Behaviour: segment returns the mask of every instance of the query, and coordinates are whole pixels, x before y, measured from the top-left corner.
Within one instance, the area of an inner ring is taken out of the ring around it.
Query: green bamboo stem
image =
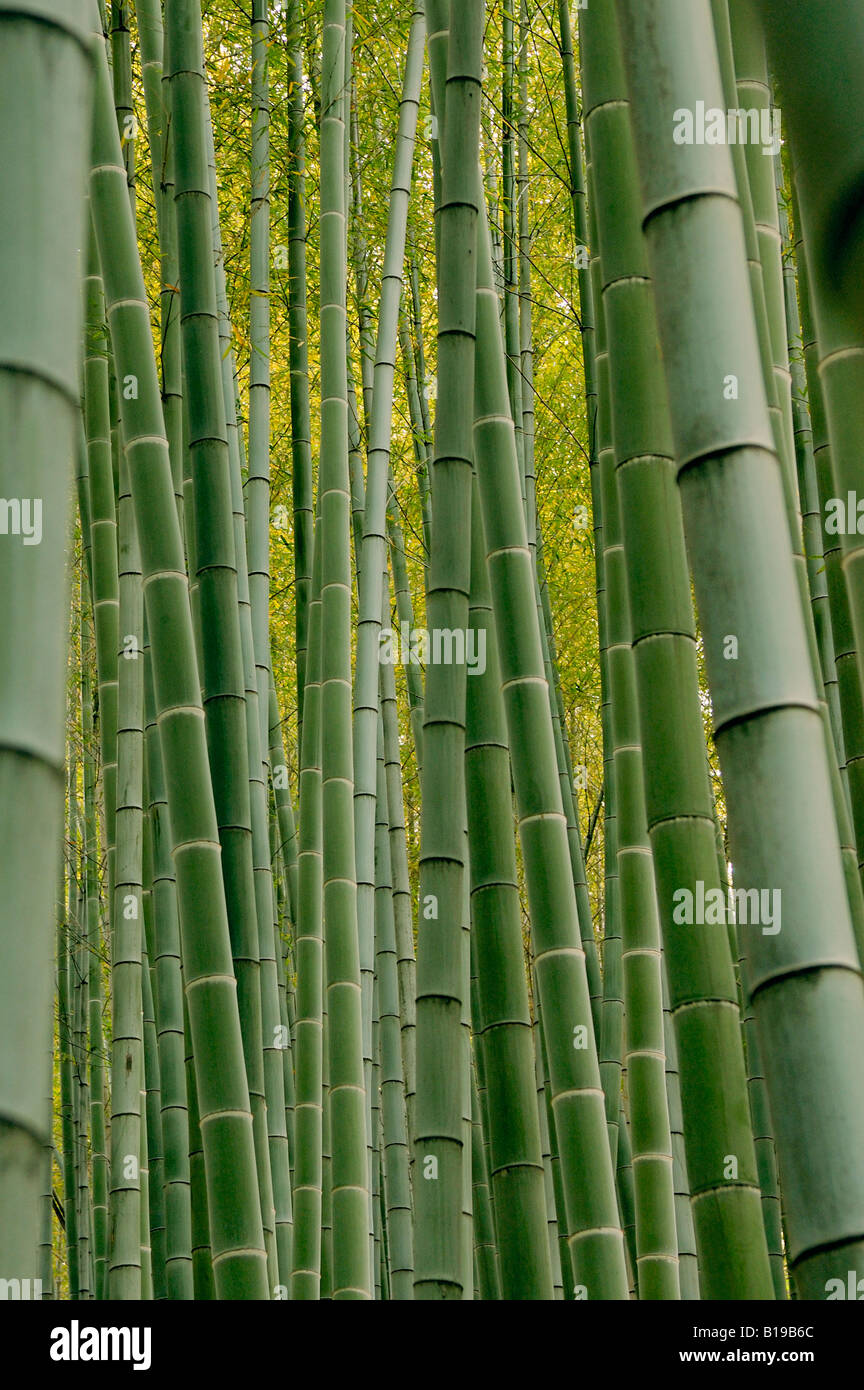
[[[428,448],[421,409],[415,362],[407,313],[404,305],[400,308],[398,332],[406,395],[408,402],[417,477],[421,500],[424,547],[428,555],[430,522],[429,510],[431,501],[428,483]]]
[[[476,1075],[472,1066],[472,1119],[471,1142],[472,1166],[472,1201],[474,1216],[474,1255],[476,1274],[476,1290],[474,1296],[485,1301],[498,1301],[501,1297],[494,1222],[481,1111]]]
[[[141,1098],[145,1087],[142,1018],[143,1000],[142,987],[143,908],[142,895],[143,771],[143,598],[140,555],[135,527],[126,454],[121,452],[118,506],[119,608],[116,846],[111,942],[112,1047],[111,1052],[111,1109],[109,1214],[111,1238],[107,1289],[112,1299],[142,1299],[141,1210],[143,1184],[139,1166],[142,1141]]]
[[[463,1168],[466,1172],[464,1106],[470,1095],[462,1021],[466,968],[462,938],[466,904],[464,748],[466,665],[436,663],[427,668],[424,712],[420,873],[420,912],[417,949],[417,1089],[415,1109],[415,1297],[426,1299],[465,1297],[467,1272],[463,1259]],[[484,5],[475,0],[467,6],[450,6],[450,34],[438,19],[444,6],[426,3],[426,16],[436,105],[443,146],[440,201],[436,205],[440,252],[438,267],[438,394],[448,405],[437,413],[432,481],[432,524],[426,607],[429,630],[467,632],[470,582],[471,424],[474,366],[475,256],[478,204],[475,172],[479,145],[479,112]]]
[[[541,1022],[537,1011],[538,991],[536,969],[533,976],[533,992],[535,1012],[534,1032],[535,1052],[535,1064],[538,1086],[538,1104],[546,1120],[554,1213],[556,1218],[554,1228],[557,1239],[562,1281],[562,1295],[565,1302],[575,1297],[573,1259],[567,1233],[563,1180],[559,1146],[552,1097],[547,1051]],[[585,1297],[583,1287],[579,1297]]]
[[[275,816],[271,815],[271,853],[274,865],[274,920],[276,924],[276,945],[280,953],[281,966],[278,983],[281,1036],[285,1043],[282,1050],[285,1121],[288,1150],[290,1187],[293,1191],[295,1142],[294,1127],[295,1082],[294,1071],[294,1024],[295,1018],[294,995],[295,977],[292,946],[285,927],[293,933],[295,924],[288,919],[286,908],[287,897],[284,866],[277,844]]]
[[[387,529],[397,618],[400,626],[400,635],[406,631],[410,634],[414,628],[414,610],[408,574],[404,533],[399,521],[398,502],[395,483],[391,471],[389,477],[389,487],[387,509]],[[418,665],[410,662],[405,668],[411,727],[418,773],[422,770],[423,752],[423,706],[424,702],[423,679]],[[382,624],[389,621],[389,605],[386,613],[382,613]]]
[[[512,422],[504,389],[506,375],[492,276],[488,225],[483,217],[478,242],[478,323],[481,319],[485,363],[477,381],[474,441],[501,668],[520,835],[532,924],[541,1021],[546,1042],[565,1197],[567,1233],[573,1259],[576,1284],[595,1298],[627,1298],[622,1232],[619,1226],[584,953],[580,943],[578,916],[560,788],[548,688],[544,675],[533,566],[528,545]]]
[[[586,203],[580,111],[568,0],[559,0],[558,15],[567,125],[567,152],[579,292],[579,324],[582,349],[587,425],[587,445],[594,530],[595,585],[597,606],[604,761],[604,784],[607,790],[604,820],[605,869],[604,873],[605,929],[611,971],[604,970],[603,1002],[598,1006],[597,967],[593,962],[587,933],[584,912],[580,912],[580,928],[587,957],[593,1011],[601,1011],[602,1022],[598,1032],[601,1051],[601,1067],[613,1164],[620,1104],[618,1091],[622,1045],[623,1002],[621,998],[617,855],[611,837],[616,831],[612,762],[606,619],[606,584],[603,560],[602,494],[597,443],[598,392],[596,359],[598,351],[592,278],[600,269],[595,255],[593,266],[588,251],[589,243],[596,247],[596,236],[590,236]],[[546,591],[541,579],[541,598]]]
[[[322,1300],[330,1300],[332,1296],[333,1260],[332,1183],[332,1155],[331,1116],[329,1100],[329,1036],[326,997],[325,992],[322,1014],[323,1043],[322,1082],[322,1174],[321,1229],[320,1235],[321,1247],[321,1264],[320,1295]]]
[[[696,925],[675,932],[673,906],[682,884],[694,893],[696,882],[719,886],[699,695],[694,628],[681,517],[672,483],[672,450],[646,256],[639,224],[639,199],[625,83],[612,4],[583,16],[582,52],[597,211],[605,315],[609,344],[614,454],[623,525],[623,562],[609,619],[631,604],[639,710],[645,748],[647,815],[654,855],[657,895],[667,957],[672,1012],[677,1030],[694,1220],[705,1294],[709,1297],[754,1296],[753,1269],[741,1270],[738,1249],[753,1248],[757,1270],[762,1233],[755,1158],[746,1103],[746,1080],[737,1018],[735,981],[725,933]],[[645,564],[658,534],[666,536],[666,574],[649,588],[644,584]],[[662,722],[674,709],[681,764],[669,771],[669,730]],[[710,1146],[699,1152],[694,1142],[697,1125],[714,1124]],[[705,1047],[709,1036],[724,1058],[713,1070],[705,1067]],[[623,174],[614,195],[601,179],[613,161]],[[724,1169],[726,1154],[736,1154],[738,1167],[732,1184]],[[604,491],[604,527],[610,526],[614,493]],[[717,1233],[718,1192],[724,1189],[722,1236]],[[636,1127],[630,1126],[635,1160],[640,1149]],[[644,383],[633,408],[634,381]],[[608,593],[613,594],[612,578],[607,567]],[[636,1184],[638,1238],[639,1188]]]
[[[462,1147],[461,1164],[462,1170],[460,1228],[460,1254],[463,1300],[472,1300],[475,1296],[475,1222],[473,1160],[474,1111],[472,1096],[474,1085],[472,1078],[472,971],[471,946],[470,857],[466,819],[463,829],[466,871],[463,882],[463,905],[461,947],[462,1002],[461,1009],[461,1055],[459,1060],[463,1083],[462,1092]],[[488,1197],[488,1167],[484,1142],[484,1162],[486,1170],[486,1191]],[[485,1094],[485,1076],[481,1084]]]
[[[189,1121],[185,1061],[183,989],[176,878],[170,852],[170,834],[161,741],[157,724],[149,640],[143,649],[145,747],[148,825],[151,848],[150,894],[153,918],[153,945],[150,954],[153,966],[164,1163],[164,1194],[166,1237],[165,1262],[166,1295],[169,1299],[190,1300],[193,1296]]]
[[[519,264],[520,254],[519,212],[516,188],[516,105],[514,99],[515,77],[515,3],[502,8],[502,96],[501,113],[502,173],[501,192],[503,299],[503,318],[507,367],[508,389],[527,518],[527,499],[523,428],[520,322]]]
[[[784,303],[791,377],[795,452],[804,544],[813,620],[820,660],[820,668],[844,792],[851,808],[851,783],[843,732],[842,715],[823,542],[822,520],[815,462],[795,264],[789,217],[786,205],[782,156],[778,153],[774,161],[783,265]],[[853,764],[853,774],[860,777],[860,769]],[[860,786],[855,786],[856,797],[860,796]]]
[[[383,1142],[381,1104],[380,1018],[379,987],[377,977],[373,982],[372,1015],[372,1065],[367,1086],[370,1097],[370,1113],[371,1127],[369,1160],[371,1172],[370,1185],[370,1201],[372,1224],[372,1240],[371,1247],[373,1298],[378,1301],[382,1300],[384,1290],[388,1285],[388,1273],[385,1267],[387,1255],[384,1233],[386,1229],[386,1213],[383,1208],[384,1194],[384,1179],[382,1161]]]
[[[795,219],[797,273],[808,400],[813,431],[813,450],[818,493],[821,505],[822,549],[825,559],[825,573],[831,619],[846,758],[846,773],[857,845],[858,873],[864,870],[864,704],[858,667],[857,641],[843,567],[843,541],[835,531],[828,531],[829,503],[837,491],[832,461],[832,439],[820,373],[820,348],[817,343],[810,292],[810,274],[800,229],[800,215],[793,184],[792,196]],[[843,437],[834,435],[833,442]]]
[[[859,950],[864,951],[864,901],[854,863],[856,856],[849,816],[849,808],[835,764],[829,706],[823,696],[817,636],[810,607],[806,563],[796,481],[794,434],[778,208],[771,165],[764,146],[751,142],[735,145],[737,177],[747,236],[754,245],[754,298],[775,441],[782,463],[788,519],[815,680],[822,707],[836,815],[851,915]],[[725,55],[729,73],[723,72],[728,94],[737,76],[739,100],[761,114],[770,112],[770,90],[763,37],[752,0],[713,0],[722,68]],[[727,8],[730,20],[726,44]]]
[[[358,581],[358,619],[355,668],[353,736],[355,853],[357,877],[357,911],[363,990],[364,1067],[368,1092],[371,1078],[371,1010],[375,955],[374,949],[376,734],[379,710],[379,676],[382,626],[381,575],[386,559],[388,484],[389,480],[397,332],[415,139],[422,73],[425,26],[422,3],[415,3],[409,38],[396,136],[370,404],[369,435],[361,549],[357,557]]]
[[[390,821],[386,772],[383,715],[379,714],[377,748],[375,936],[376,952],[376,981],[379,999],[380,1092],[382,1131],[382,1149],[390,1297],[397,1300],[413,1300],[413,1217],[401,1028],[396,928],[392,874]]]
[[[89,996],[91,960],[85,927],[86,905],[86,880],[84,828],[75,785],[72,814],[76,828],[76,890],[74,916],[75,929],[73,1030],[75,1066],[75,1159],[78,1244],[79,1296],[84,1301],[93,1297],[95,1283],[92,1244],[92,1205],[89,1175],[89,1126],[90,1110],[89,1087]]]
[[[313,550],[313,497],[309,393],[306,279],[305,146],[302,52],[302,0],[293,0],[286,14],[287,36],[287,105],[290,161],[288,185],[289,355],[290,379],[294,542],[295,614],[298,718],[298,749],[301,741],[305,693],[305,665],[308,642],[309,609]]]
[[[163,428],[149,317],[116,130],[111,113],[105,60],[99,62],[91,195],[118,373],[137,378],[138,398],[122,396],[123,428],[141,556],[151,641],[157,716],[160,720],[192,1042],[209,1194],[214,1273],[217,1290],[224,1297],[266,1297],[265,1259],[256,1186],[248,1087],[245,1075],[216,818],[208,764],[190,607],[167,443]],[[194,70],[181,77],[176,92],[182,105],[196,79]],[[204,1040],[214,1026],[221,1041],[217,1050]],[[190,783],[197,789],[194,800],[187,795]]]
[[[381,707],[384,736],[384,751],[393,889],[393,902],[396,942],[400,1033],[409,1143],[414,1131],[414,1111],[416,1092],[416,965],[411,887],[409,870],[398,711],[394,669],[388,662],[381,665]],[[415,1181],[413,1150],[409,1155],[413,1180]]]
[[[568,846],[579,920],[580,937],[585,955],[594,1026],[598,1032],[602,987],[578,816],[578,812],[555,648],[552,616],[546,580],[542,535],[539,526],[534,525],[535,542],[532,551],[536,568],[535,591],[545,677],[549,691],[550,708],[561,797],[567,826]]]
[[[176,222],[174,206],[174,143],[171,117],[170,62],[160,0],[135,0],[147,121],[148,140],[160,254],[161,289],[160,294],[160,356],[163,414],[171,461],[178,515],[183,525],[183,424],[179,281]]]
[[[298,855],[297,834],[281,722],[273,672],[270,668],[269,729],[268,736],[270,769],[279,830],[279,849],[285,861],[290,921],[296,926],[298,906]]]
[[[766,320],[776,404],[781,416],[784,461],[789,472],[793,474],[794,440],[792,405],[792,388],[783,293],[783,258],[772,159],[765,154],[765,146],[748,139],[741,148],[744,161],[739,160],[738,168],[744,167],[748,179],[762,280]],[[754,0],[727,0],[738,107],[750,111],[759,111],[761,127],[772,114],[771,88],[767,70],[764,42]]]
[[[800,1295],[823,1291],[827,1275],[846,1267],[860,1245],[864,1199],[861,1176],[847,1161],[848,1146],[864,1123],[864,1085],[851,1087],[841,1059],[864,1031],[864,1001],[836,828],[823,719],[815,686],[787,516],[782,465],[778,466],[760,367],[759,344],[747,277],[746,249],[732,161],[727,146],[676,146],[654,93],[660,83],[677,110],[723,103],[723,90],[711,33],[711,8],[701,0],[655,0],[641,7],[619,0],[619,13],[629,32],[625,51],[642,185],[642,206],[651,258],[687,538],[704,637],[717,745],[723,767],[736,886],[779,889],[784,911],[780,934],[746,928],[747,981],[761,1041],[787,1220],[788,1253]],[[740,555],[761,555],[763,584],[749,571],[746,590],[740,584]],[[738,661],[724,660],[724,635],[738,639]],[[740,385],[737,402],[721,386],[732,370]],[[829,1099],[841,1086],[846,1101],[842,1120]],[[716,509],[722,506],[728,525],[721,541],[715,526]],[[802,1105],[810,1117],[805,1132],[796,1118]],[[795,1104],[789,1104],[789,1078],[794,1077]],[[790,1016],[797,1019],[793,1035],[785,1027]],[[705,280],[706,259],[717,272]]]
[[[509,751],[479,501],[472,511],[472,566],[469,623],[487,652],[485,670],[468,680],[465,749],[471,884],[472,949],[476,954],[477,1008],[473,1018],[475,1042],[488,1086],[489,1180],[494,1208],[502,1296],[506,1299],[551,1299],[553,1295],[538,1114],[536,1110],[533,1047],[522,937],[522,921],[513,830]]]
[[[544,1180],[547,1234],[553,1283],[553,1295],[556,1302],[564,1299],[562,1268],[562,1247],[557,1216],[555,1185],[553,1177],[549,1121],[541,1055],[539,1022],[533,1022],[532,1029],[536,1099],[539,1121]],[[563,1252],[569,1262],[569,1254],[565,1244]],[[572,1273],[570,1283],[572,1296]]]
[[[523,443],[525,490],[526,524],[530,549],[536,542],[537,517],[534,434],[535,430],[534,395],[533,306],[531,276],[532,238],[530,222],[530,178],[528,132],[530,114],[528,94],[528,38],[530,30],[530,14],[527,0],[521,0],[519,23],[518,79],[518,137],[516,233],[518,239],[519,367],[519,377],[521,400],[521,427]]]
[[[188,1004],[184,993],[183,1004],[187,1103],[190,1188],[190,1233],[193,1288],[196,1301],[208,1301],[216,1298],[207,1196],[205,1161],[201,1131]]]
[[[4,132],[4,210],[0,217],[2,327],[0,331],[0,414],[4,441],[0,493],[6,500],[28,498],[33,524],[37,501],[42,517],[39,545],[20,530],[0,542],[0,588],[5,596],[0,624],[0,646],[7,655],[0,677],[0,873],[3,884],[3,912],[0,930],[0,1161],[4,1174],[0,1202],[0,1276],[33,1279],[38,1273],[39,1158],[49,1131],[41,1069],[51,1010],[57,879],[63,819],[63,719],[68,609],[66,569],[68,504],[78,443],[81,309],[79,251],[85,231],[84,177],[92,85],[87,18],[84,3],[70,3],[56,13],[36,3],[0,6],[0,127]],[[32,102],[47,122],[44,141],[33,145]]]
[[[88,271],[85,282],[84,410],[87,478],[86,495],[91,564],[91,587],[94,621],[99,705],[99,733],[102,770],[109,912],[113,912],[113,899],[117,781],[118,637],[119,611],[116,506],[112,459],[109,388],[109,350],[106,330],[104,296],[95,238],[91,231],[88,244]],[[82,509],[82,529],[86,519]]]
[[[322,1169],[323,969],[320,685],[321,604],[320,595],[321,554],[320,535],[313,554],[313,584],[310,595],[299,801],[298,885],[295,954],[297,976],[295,1039],[296,1070],[294,1186],[293,1190],[294,1236],[291,1299],[319,1299],[321,1279]]]
[[[674,1023],[669,1005],[668,984],[664,959],[662,984],[663,996],[666,1084],[673,1163],[674,1199],[681,1300],[699,1300],[699,1271],[689,1177],[687,1165],[677,1044]],[[759,1156],[758,1143],[755,1139],[757,1154],[757,1167]],[[619,1204],[621,1199],[619,1186]]]
[[[354,270],[358,332],[360,351],[360,379],[363,414],[361,430],[368,442],[371,434],[372,408],[376,354],[376,336],[369,298],[368,246],[363,229],[365,225],[360,156],[358,115],[353,95],[353,82],[345,82],[346,116],[346,173],[351,219],[351,235],[353,239],[352,265]]]
[[[260,606],[268,604],[269,576],[259,571],[254,614],[251,599],[243,489],[243,445],[235,395],[235,370],[220,224],[215,152],[209,97],[205,95],[205,123],[217,311],[218,315],[223,404],[228,451],[241,650],[245,693],[244,719],[248,764],[252,859],[259,997],[241,998],[241,1027],[247,1020],[247,1070],[252,1104],[262,1217],[271,1288],[285,1289],[291,1264],[290,1249],[291,1210],[281,1057],[276,1055],[281,1040],[272,909],[272,875],[269,850],[267,769],[261,739],[267,735],[261,724],[256,645],[266,647],[264,675],[269,671],[269,620],[266,614],[262,625]],[[254,533],[260,564],[269,570],[269,504],[260,518],[261,483],[258,479]],[[269,472],[269,440],[256,440],[256,451],[266,454],[268,462],[259,462],[259,471]],[[254,1047],[255,1034],[261,1037],[261,1052]],[[266,530],[263,544],[259,534],[262,521]]]
[[[321,298],[322,375],[320,492],[322,641],[321,666],[321,721],[329,736],[322,740],[321,784],[323,840],[323,888],[328,1021],[329,1103],[332,1131],[333,1298],[371,1298],[368,1237],[370,1229],[369,1188],[354,838],[353,761],[351,746],[350,557],[350,503],[347,427],[344,120],[342,94],[346,57],[344,0],[329,0],[325,7],[321,137],[322,195],[321,225],[323,280]]]
[[[859,873],[864,867],[864,704],[858,664],[857,642],[843,567],[843,540],[834,530],[828,531],[829,503],[836,492],[832,453],[832,443],[820,370],[820,355],[812,309],[809,273],[795,188],[793,183],[793,210],[798,291],[808,399],[813,435],[813,449],[820,512],[822,543],[834,646],[848,785],[858,853]],[[835,422],[833,437],[845,451],[846,446]],[[851,421],[838,426],[842,432],[851,426]]]
[[[130,7],[121,0],[111,0],[110,11],[110,42],[115,111],[122,152],[126,169],[130,200],[134,216],[136,195],[135,155],[136,119],[133,107],[131,45],[131,36],[129,27]]]
[[[72,964],[71,936],[74,907],[74,870],[69,859],[61,869],[58,899],[57,963],[58,978],[57,1041],[60,1080],[60,1114],[66,1266],[70,1300],[77,1301],[79,1296],[77,1213],[75,1170],[74,1104],[73,1098],[74,1069],[70,979]],[[67,779],[71,787],[74,762],[70,757]]]
[[[146,1095],[142,1089],[140,1105],[142,1120],[140,1127],[141,1146],[139,1153],[139,1168],[141,1187],[140,1214],[140,1229],[141,1299],[150,1302],[153,1298],[153,1257],[149,1202],[150,1176],[149,1140],[144,1116],[146,1109]]]
[[[824,719],[833,797],[850,910],[859,951],[864,949],[864,902],[853,864],[855,854],[849,817],[833,748],[828,708],[823,696],[816,632],[812,622],[796,477],[790,385],[776,199],[764,154],[770,149],[737,141],[733,146],[733,159],[742,211],[763,376],[775,447],[781,462],[787,518],[813,673]],[[711,0],[724,93],[730,106],[737,101],[736,66],[749,74],[745,90],[756,97],[755,111],[767,112],[770,94],[762,36],[750,0],[734,0],[735,48],[728,0]]]
[[[763,22],[772,70],[782,92],[785,121],[793,155],[813,284],[814,306],[820,330],[820,348],[826,356],[832,352],[837,331],[846,335],[847,346],[860,342],[864,316],[860,285],[861,255],[861,217],[858,196],[864,150],[860,133],[849,130],[849,114],[862,100],[862,80],[855,57],[864,36],[864,15],[857,6],[835,7],[825,0],[809,5],[806,12],[792,15],[775,0],[756,0],[756,8]],[[813,101],[820,102],[821,120],[812,122]],[[823,82],[820,75],[831,73],[831,82]],[[853,374],[861,364],[847,364]],[[829,418],[835,403],[828,401]]]
[[[105,1137],[104,1052],[102,1022],[103,995],[102,982],[102,953],[98,867],[99,852],[96,807],[96,776],[90,667],[91,652],[89,623],[82,614],[81,632],[82,658],[81,704],[84,811],[84,841],[87,943],[92,965],[88,1003],[89,1066],[90,1072],[90,1127],[92,1139],[93,1235],[95,1294],[100,1300],[106,1296],[108,1238],[108,1165]]]
[[[623,1106],[619,1114],[616,1177],[616,1184],[627,1255],[631,1298],[638,1297],[637,1262],[635,1226],[635,1185],[632,1164],[632,1154],[629,1128]]]
[[[268,1146],[262,1050],[260,933],[271,913],[269,884],[256,887],[256,862],[269,872],[269,847],[266,836],[266,796],[259,750],[249,749],[258,730],[254,660],[250,648],[248,583],[233,382],[228,358],[220,344],[220,293],[221,252],[218,235],[218,208],[209,173],[211,129],[204,78],[200,13],[194,2],[181,29],[180,12],[170,26],[177,179],[175,202],[180,249],[181,311],[189,408],[189,445],[195,502],[196,556],[202,627],[202,683],[229,916],[253,1122],[261,1213],[271,1289],[278,1281],[274,1226],[271,1160]],[[208,391],[190,365],[197,355],[205,371],[222,374],[223,392]],[[257,835],[253,820],[253,799],[257,810]]]
[[[606,4],[583,18],[582,49],[594,176],[609,349],[614,450],[621,501],[625,571],[619,575],[618,607],[631,603],[637,689],[645,756],[647,812],[680,1066],[694,1221],[705,1297],[753,1296],[759,1288],[759,1251],[767,1273],[754,1151],[749,1126],[734,974],[725,933],[694,926],[674,931],[674,894],[683,885],[719,886],[700,706],[695,641],[682,523],[672,482],[672,451],[646,256],[640,230],[636,166],[613,6]],[[660,532],[667,537],[666,573],[650,590],[640,581],[651,548]],[[669,773],[669,731],[662,721],[674,710],[681,763]],[[614,195],[600,180],[612,161],[625,172]],[[708,1039],[722,1051],[723,1063],[707,1069],[704,1059]],[[697,1126],[713,1125],[710,1144],[696,1147]],[[724,1169],[726,1154],[736,1154],[738,1168],[731,1184]],[[743,1270],[738,1250],[753,1249],[754,1260]],[[632,381],[645,383],[632,410]]]
[[[603,198],[597,197],[603,315],[607,344],[613,418],[602,407],[597,422],[601,474],[606,620],[612,762],[617,823],[616,849],[621,929],[621,962],[626,1039],[625,1058],[630,1106],[638,1285],[642,1299],[674,1299],[680,1296],[671,1140],[665,1079],[665,1043],[663,1022],[661,933],[648,832],[644,764],[632,644],[634,629],[628,597],[622,517],[623,486],[619,489],[616,425],[616,281],[608,270]],[[593,162],[610,146],[623,157],[622,140],[615,128],[627,109],[611,103],[611,92],[588,85],[587,74],[605,61],[614,70],[615,13],[595,4],[581,34],[586,76],[585,114],[587,138],[592,155],[592,188],[598,176]],[[611,38],[599,27],[605,17],[611,18]],[[604,352],[600,382],[608,367]]]
[[[144,950],[142,956],[142,994],[145,1094],[142,1114],[146,1129],[148,1163],[147,1208],[150,1234],[152,1298],[162,1301],[168,1297],[167,1272],[167,1231],[165,1201],[165,1169],[161,1087],[154,989],[155,972],[150,963],[156,948],[152,886],[153,876],[152,828],[149,815],[145,733],[144,754],[144,798],[142,868],[144,935]],[[142,648],[142,677],[145,682],[150,678],[149,667],[144,664],[144,652]]]

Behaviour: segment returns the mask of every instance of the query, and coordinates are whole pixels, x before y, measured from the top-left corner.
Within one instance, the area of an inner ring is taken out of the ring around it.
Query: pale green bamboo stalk
[[[0,672],[0,876],[4,885],[0,936],[0,1164],[5,1175],[0,1196],[0,1277],[37,1277],[40,1156],[49,1129],[41,1071],[45,1037],[51,1015],[52,961],[56,923],[56,891],[63,819],[63,718],[68,612],[66,567],[68,512],[78,438],[81,310],[79,250],[86,237],[84,191],[92,84],[86,8],[79,0],[50,11],[35,1],[0,5],[0,128],[4,133],[4,193],[0,224],[0,414],[4,443],[0,487],[15,528],[0,544],[0,590],[6,597],[0,618],[0,647],[7,655]],[[36,503],[41,517],[40,544],[33,543]],[[30,541],[22,528],[22,512],[30,512]],[[38,107],[41,138],[33,132],[33,111]]]

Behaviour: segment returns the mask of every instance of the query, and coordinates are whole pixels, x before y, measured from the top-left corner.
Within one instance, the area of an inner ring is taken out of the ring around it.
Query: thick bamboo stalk
[[[759,1291],[759,1259],[767,1275],[755,1155],[750,1129],[734,976],[726,932],[700,923],[675,930],[676,892],[720,889],[700,703],[695,638],[680,506],[673,485],[673,452],[640,212],[635,156],[614,4],[598,0],[580,29],[600,255],[603,305],[610,360],[611,436],[616,467],[614,485],[604,489],[604,545],[620,498],[623,552],[607,553],[608,622],[621,631],[621,613],[631,609],[637,683],[630,696],[639,715],[645,750],[645,793],[673,1016],[677,1030],[694,1221],[706,1297],[748,1297]],[[657,534],[665,536],[664,570],[649,587],[643,580]],[[673,713],[680,762],[671,763],[669,719]],[[708,1038],[723,1054],[712,1069],[705,1062]],[[635,1116],[631,1128],[634,1164],[639,1160],[640,1128]],[[711,1146],[696,1147],[698,1127],[712,1126]],[[724,1173],[726,1154],[738,1155],[734,1183]],[[617,168],[621,180],[613,191],[607,172]],[[613,706],[613,720],[626,718],[627,697],[619,711]],[[636,1180],[637,1245],[639,1236],[640,1191]],[[622,890],[622,915],[626,937],[628,916]],[[745,1264],[737,1252],[753,1251]],[[633,745],[632,729],[623,744]]]
[[[81,313],[79,248],[85,244],[85,178],[92,83],[86,6],[80,0],[48,10],[39,2],[0,5],[0,128],[3,132],[4,194],[0,222],[0,416],[4,443],[0,479],[7,521],[0,543],[0,647],[7,656],[0,672],[0,878],[3,884],[0,948],[0,1162],[4,1175],[0,1197],[0,1277],[31,1278],[38,1276],[39,1159],[51,1122],[44,1108],[43,1055],[50,1018],[57,882],[63,817],[63,717],[67,638],[67,517],[79,431],[79,376]]]
[[[848,1268],[864,1232],[864,1178],[847,1156],[864,1135],[864,1081],[849,1078],[843,1058],[864,1039],[864,996],[843,877],[826,746],[791,546],[782,474],[773,445],[749,288],[742,220],[728,146],[676,145],[666,109],[653,98],[661,83],[674,110],[695,110],[696,100],[722,106],[723,93],[705,0],[655,0],[640,6],[619,0],[647,232],[687,536],[704,639],[718,750],[724,775],[736,885],[780,894],[783,928],[777,933],[746,926],[747,982],[759,1031],[787,1216],[788,1253],[800,1294],[824,1294],[827,1276]],[[740,555],[760,555],[762,582],[750,567],[743,584]],[[737,639],[737,662],[723,656],[727,633]],[[720,538],[715,525],[716,508],[722,505],[728,524]],[[722,387],[732,373],[739,395]],[[711,278],[703,274],[706,259],[715,267]]]

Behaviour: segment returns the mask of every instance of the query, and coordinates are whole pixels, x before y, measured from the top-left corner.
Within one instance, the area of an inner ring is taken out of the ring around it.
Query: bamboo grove
[[[864,344],[864,0],[334,0],[54,0],[0,0],[0,1289],[4,1297],[82,1300],[815,1300],[864,1297]]]

